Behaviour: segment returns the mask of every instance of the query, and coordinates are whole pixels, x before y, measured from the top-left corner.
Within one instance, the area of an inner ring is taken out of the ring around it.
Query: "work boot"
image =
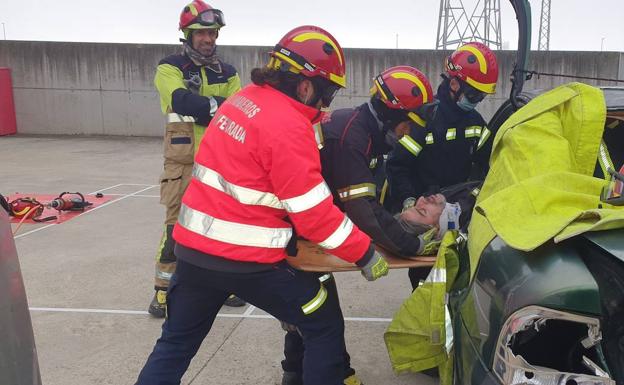
[[[224,304],[227,306],[232,307],[241,307],[246,305],[246,302],[243,300],[239,298],[234,295],[230,295],[226,300]]]
[[[156,290],[156,291],[148,309],[149,314],[156,318],[165,318],[166,314],[166,296],[167,294],[165,290]]]

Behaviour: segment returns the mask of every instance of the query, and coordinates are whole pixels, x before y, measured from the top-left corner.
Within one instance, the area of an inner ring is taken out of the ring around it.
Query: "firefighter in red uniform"
[[[424,125],[423,115],[435,104],[431,85],[425,75],[415,68],[408,66],[398,66],[387,69],[374,78],[369,101],[355,108],[339,109],[324,117],[321,126],[323,135],[317,135],[317,143],[320,150],[323,176],[332,191],[334,203],[344,211],[351,220],[375,242],[400,255],[433,254],[439,243],[435,239],[437,228],[417,237],[405,231],[396,219],[379,204],[372,169],[382,165],[383,155],[388,153],[405,133],[409,132],[411,124]],[[304,353],[304,348],[300,335],[295,331],[289,331],[285,338],[285,358],[282,362],[284,373],[281,385],[303,385],[301,359]],[[361,382],[350,365],[346,365],[344,385],[359,385]],[[324,284],[330,290],[336,291],[336,286],[332,276],[328,275]],[[349,355],[345,354],[348,363]]]
[[[179,219],[174,228],[175,250],[178,262],[167,297],[168,316],[163,326],[163,331],[137,381],[139,385],[177,385],[211,326],[219,310],[231,292],[285,322],[297,326],[305,344],[304,377],[305,385],[340,385],[343,380],[345,342],[343,317],[336,297],[331,296],[315,274],[295,270],[285,262],[285,249],[292,235],[292,224],[297,228],[298,233],[347,261],[356,263],[369,281],[387,274],[388,266],[366,236],[333,204],[331,192],[323,180],[313,125],[320,118],[320,108],[329,106],[336,92],[345,85],[345,60],[341,47],[329,33],[318,27],[305,26],[289,31],[276,46],[267,67],[252,70],[252,84],[226,100],[209,124],[196,157],[192,180],[183,197]]]

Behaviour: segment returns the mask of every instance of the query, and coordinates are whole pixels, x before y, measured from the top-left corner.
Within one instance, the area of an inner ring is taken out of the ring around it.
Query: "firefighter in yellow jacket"
[[[166,294],[170,278],[176,268],[176,258],[173,252],[172,230],[179,214],[181,198],[190,180],[195,151],[208,124],[214,115],[219,105],[228,97],[240,89],[240,79],[235,68],[221,60],[216,54],[216,42],[221,27],[225,25],[223,13],[200,0],[195,0],[184,7],[180,16],[179,29],[184,32],[183,53],[171,55],[161,60],[157,68],[154,82],[160,96],[161,108],[166,117],[167,122],[164,140],[164,169],[160,179],[160,201],[166,208],[165,228],[158,250],[156,260],[155,293],[148,310],[153,316],[161,318],[165,316],[166,302]],[[230,297],[225,305],[242,306],[244,302],[235,297]]]

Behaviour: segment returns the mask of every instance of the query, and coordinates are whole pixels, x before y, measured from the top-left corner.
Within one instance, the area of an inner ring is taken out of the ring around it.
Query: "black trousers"
[[[305,385],[342,385],[344,375],[344,321],[336,296],[327,296],[327,290],[319,281],[316,274],[295,270],[284,261],[274,265],[268,270],[255,273],[231,273],[208,270],[178,259],[176,271],[172,278],[167,297],[168,317],[162,326],[162,333],[139,376],[136,385],[179,385],[180,380],[210,329],[219,310],[227,297],[232,293],[283,321],[296,326],[301,333],[305,351],[303,355],[303,376]]]
[[[304,344],[302,337],[297,331],[288,331],[285,336],[284,345],[284,360],[282,360],[282,369],[287,372],[294,372],[302,375],[303,372]],[[327,290],[328,298],[333,297],[332,301],[334,301],[339,304],[338,293],[334,277],[328,274],[329,278],[323,282],[323,283]],[[345,346],[343,354],[344,360],[343,373],[343,378],[346,378],[356,373],[355,370],[350,367],[350,357]],[[322,274],[318,274],[318,276],[322,276]]]

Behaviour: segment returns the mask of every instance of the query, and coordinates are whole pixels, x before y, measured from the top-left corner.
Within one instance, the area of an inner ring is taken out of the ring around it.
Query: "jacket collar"
[[[366,103],[366,107],[367,105],[369,111],[374,118],[377,124],[378,131],[382,132],[383,130],[383,121],[382,123],[378,116],[378,115],[374,109],[370,101],[367,101]]]
[[[366,126],[370,136],[371,141],[370,154],[371,157],[376,157],[387,153],[392,149],[386,145],[385,140],[384,123],[379,118],[369,100],[368,102],[360,107],[364,114],[367,114],[365,118]]]

